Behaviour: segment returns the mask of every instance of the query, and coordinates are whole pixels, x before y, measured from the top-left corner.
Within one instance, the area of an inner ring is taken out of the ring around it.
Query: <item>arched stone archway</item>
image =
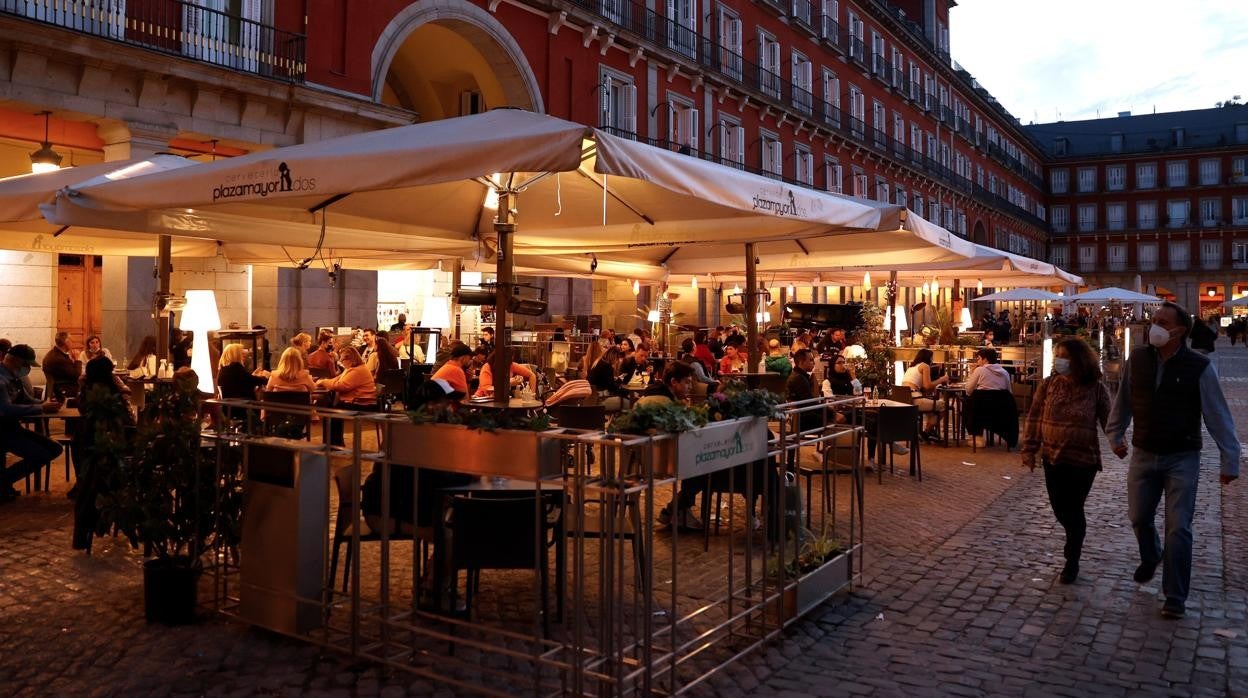
[[[372,95],[374,100],[419,112],[421,121],[430,121],[502,106],[517,107],[540,113],[546,112],[539,84],[520,46],[502,24],[486,11],[463,0],[422,0],[397,13],[380,37],[372,53]]]
[[[976,221],[972,233],[972,241],[985,246],[989,245],[988,233],[986,227],[981,219]]]

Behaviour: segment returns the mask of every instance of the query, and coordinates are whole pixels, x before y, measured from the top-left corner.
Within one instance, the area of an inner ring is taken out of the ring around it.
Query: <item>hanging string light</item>
[[[636,297],[640,292],[640,283],[636,280],[632,280],[632,291]]]

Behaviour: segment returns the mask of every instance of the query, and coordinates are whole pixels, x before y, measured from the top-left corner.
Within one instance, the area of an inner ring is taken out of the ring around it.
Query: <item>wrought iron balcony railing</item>
[[[59,27],[76,32],[262,76],[293,82],[304,82],[306,39],[304,35],[284,30],[250,19],[182,0],[130,0],[124,3],[113,0],[0,0],[0,15],[12,16]]]

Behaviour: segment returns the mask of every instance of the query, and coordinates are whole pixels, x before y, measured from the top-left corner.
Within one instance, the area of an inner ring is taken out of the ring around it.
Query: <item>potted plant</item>
[[[786,550],[794,551],[792,555],[784,551],[769,562],[768,571],[774,578],[784,579],[785,583],[783,599],[785,621],[802,616],[844,587],[849,582],[850,564],[850,551],[844,550],[840,541],[829,534],[826,526],[817,534],[807,529],[802,537],[803,542]]]
[[[892,385],[892,362],[889,351],[893,344],[892,337],[884,326],[885,313],[882,307],[868,300],[862,307],[862,317],[863,323],[860,330],[856,333],[855,340],[861,351],[852,353],[848,360],[858,380],[865,386]]]
[[[147,621],[181,625],[193,621],[197,598],[197,587],[203,568],[201,556],[209,547],[218,531],[224,530],[235,544],[241,510],[241,498],[230,484],[222,497],[214,465],[203,460],[200,446],[201,424],[195,374],[187,373],[168,383],[159,383],[147,398],[131,455],[119,466],[114,489],[99,495],[101,517],[97,531],[122,533],[136,549],[140,544],[151,559],[144,562],[144,596]],[[219,518],[234,520],[222,526]]]
[[[509,410],[460,411],[452,406],[423,406],[417,410],[407,412],[407,420],[397,419],[388,422],[384,441],[387,457],[391,462],[418,467],[442,468],[453,453],[457,471],[469,474],[537,479],[560,473],[559,441],[541,436],[552,427],[549,415],[528,416],[524,412]]]

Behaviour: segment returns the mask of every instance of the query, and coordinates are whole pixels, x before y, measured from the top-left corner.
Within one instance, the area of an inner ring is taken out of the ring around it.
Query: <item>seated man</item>
[[[976,447],[983,447],[986,443],[986,435],[980,435],[986,429],[1002,435],[1011,446],[1017,441],[1017,413],[1011,388],[1012,382],[1009,373],[998,362],[998,351],[992,348],[981,348],[976,355],[976,367],[967,380],[966,389],[968,399],[967,431],[974,437]],[[1009,426],[1012,420],[1013,428]]]
[[[18,344],[6,353],[0,364],[0,442],[3,446],[4,453],[13,453],[21,459],[11,466],[0,470],[0,502],[15,498],[19,493],[11,486],[61,455],[63,449],[60,445],[43,435],[22,427],[18,421],[23,417],[55,412],[60,409],[60,402],[50,401],[34,405],[22,385],[22,378],[29,374],[31,367],[38,365],[34,350],[26,344]]]
[[[47,352],[42,362],[42,369],[46,377],[51,395],[58,397],[71,396],[77,396],[78,383],[83,367],[82,362],[74,358],[71,347],[68,332],[57,332],[54,341],[54,347]]]

